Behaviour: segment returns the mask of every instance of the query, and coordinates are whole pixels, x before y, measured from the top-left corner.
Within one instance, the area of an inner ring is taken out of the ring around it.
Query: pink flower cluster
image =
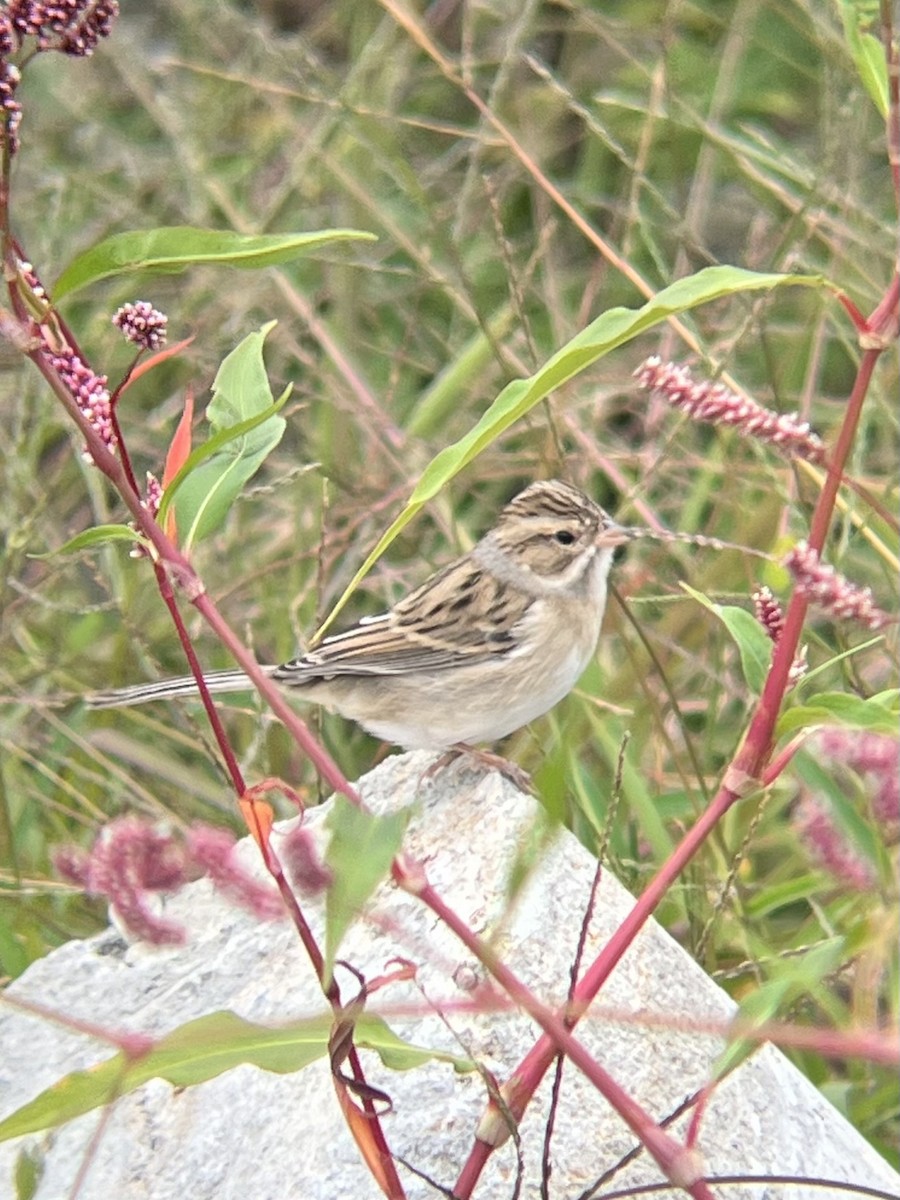
[[[6,139],[10,154],[15,154],[19,146],[18,131],[22,116],[21,104],[14,98],[21,77],[17,67],[4,59],[0,51],[0,111],[3,115],[0,127],[0,141]],[[0,47],[5,43],[2,24],[0,24]]]
[[[803,796],[794,812],[794,826],[814,861],[848,888],[859,891],[867,891],[875,884],[874,870],[859,854],[835,822],[829,810],[816,798],[808,794]]]
[[[900,837],[900,782],[897,777],[900,766],[900,740],[896,736],[842,728],[822,730],[816,737],[815,749],[831,770],[851,770],[863,781],[867,794],[869,815],[877,827],[882,840],[891,845]],[[868,890],[876,884],[874,866],[863,858],[834,817],[826,801],[806,792],[794,812],[794,825],[814,860],[845,886],[858,890]]]
[[[93,894],[107,897],[117,918],[134,937],[156,944],[181,944],[185,939],[185,929],[156,912],[150,898],[153,893],[177,891],[185,882],[206,873],[218,889],[265,921],[283,916],[283,905],[278,892],[254,879],[236,862],[234,854],[235,840],[230,833],[205,825],[195,825],[182,840],[139,817],[127,816],[115,820],[101,832],[90,852],[74,847],[63,847],[54,854],[54,864],[61,877]]]
[[[687,367],[669,362],[664,364],[658,356],[651,356],[633,373],[639,384],[643,387],[696,420],[731,426],[743,435],[768,442],[788,454],[816,462],[824,461],[825,448],[820,438],[810,431],[810,426],[796,415],[775,413],[744,397],[739,396],[724,385],[695,380]]]
[[[10,0],[5,19],[19,40],[27,36],[37,37],[38,50],[56,50],[75,57],[85,57],[91,55],[100,39],[108,36],[119,10],[118,0],[60,0],[56,3],[49,3],[38,0]]]
[[[112,319],[114,325],[119,328],[126,340],[146,350],[154,351],[165,345],[166,337],[167,317],[145,300],[126,304],[119,308]]]
[[[308,828],[297,822],[286,835],[280,849],[281,857],[293,885],[304,895],[313,896],[325,891],[330,885],[333,877],[331,871],[321,859],[314,836]]]
[[[146,471],[146,486],[144,499],[141,502],[142,507],[154,517],[158,514],[162,498],[163,492],[162,486],[156,476],[152,472]]]
[[[47,350],[48,363],[55,369],[70,392],[81,412],[103,440],[109,450],[115,452],[117,441],[112,416],[111,398],[107,386],[107,376],[95,374],[71,348],[66,347],[61,351]]]
[[[772,642],[777,644],[783,631],[784,623],[784,615],[780,604],[768,586],[761,586],[752,594],[756,618],[765,630]]]
[[[894,622],[896,618],[874,605],[871,588],[852,585],[831,566],[821,562],[817,553],[802,540],[789,553],[784,560],[784,566],[789,570],[798,588],[815,605],[841,620],[855,620],[874,631]]]
[[[834,763],[844,765],[867,781],[872,816],[889,840],[895,839],[900,832],[900,737],[885,734],[840,728],[828,728],[817,734],[817,743],[823,755]]]
[[[101,38],[108,36],[119,10],[118,0],[61,0],[57,3],[44,3],[37,0],[11,0],[0,14],[0,143],[5,141],[10,155],[15,154],[19,147],[18,131],[22,115],[21,106],[14,96],[21,77],[18,68],[7,58],[21,48],[24,37],[36,37],[38,51],[55,50],[74,57],[90,56]]]
[[[769,588],[763,585],[751,594],[756,617],[773,643],[778,644],[784,628],[784,615],[780,603]],[[788,682],[791,686],[795,684],[805,675],[808,668],[808,647],[804,645],[795,657],[788,675]]]

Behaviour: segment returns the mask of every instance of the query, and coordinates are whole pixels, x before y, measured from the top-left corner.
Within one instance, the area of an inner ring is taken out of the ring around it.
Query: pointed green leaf
[[[866,699],[846,693],[823,693],[816,696],[807,704],[790,708],[780,716],[777,727],[777,735],[781,737],[800,729],[823,725],[843,725],[888,734],[895,734],[898,726],[898,692],[891,692]]]
[[[184,480],[201,464],[232,442],[262,424],[281,410],[293,392],[290,383],[274,404],[255,415],[239,423],[216,434],[190,454],[181,469],[166,487],[159,507],[158,522],[163,526],[167,512]]]
[[[855,0],[839,0],[842,20],[849,50],[862,83],[882,118],[887,119],[889,110],[888,89],[888,72],[884,46],[881,41],[862,27],[872,22],[871,18]]]
[[[554,390],[615,349],[672,316],[731,294],[757,290],[770,290],[787,285],[821,287],[827,284],[822,276],[764,274],[729,266],[710,267],[673,283],[638,309],[619,307],[604,312],[549,359],[537,372],[527,379],[512,381],[504,388],[473,428],[461,439],[438,453],[425,469],[406,506],[378,542],[335,605],[318,634],[330,626],[362,578],[427,501],[433,498],[448,482],[503,433]]]
[[[394,1070],[407,1070],[416,1068],[430,1061],[440,1061],[452,1065],[457,1073],[466,1073],[476,1069],[473,1060],[443,1051],[418,1046],[399,1037],[382,1018],[370,1013],[365,1013],[355,1022],[354,1043],[377,1053],[385,1067]]]
[[[58,555],[76,552],[92,546],[120,540],[126,540],[134,544],[142,540],[140,534],[134,529],[126,525],[114,524],[109,524],[93,527],[78,534],[54,550],[39,554],[29,554],[29,558],[46,559]]]
[[[326,1055],[334,1018],[331,1013],[295,1021],[281,1027],[267,1027],[244,1020],[230,1011],[219,1011],[194,1020],[163,1036],[143,1059],[130,1059],[120,1053],[86,1070],[71,1072],[0,1123],[0,1141],[56,1126],[132,1092],[150,1079],[160,1078],[179,1088],[203,1082],[245,1063],[278,1074],[294,1073]],[[378,1053],[388,1068],[406,1070],[433,1059],[452,1064],[457,1071],[472,1070],[472,1064],[464,1058],[411,1044],[398,1037],[380,1017],[364,1013],[356,1022],[354,1042]]]
[[[805,995],[813,994],[822,980],[841,965],[846,955],[845,939],[836,937],[814,947],[798,957],[787,958],[779,965],[777,976],[764,982],[742,1000],[740,1006],[740,1016],[754,1025],[760,1025],[783,1016],[788,1007]],[[757,1042],[739,1037],[726,1048],[714,1068],[712,1077],[719,1079],[736,1068],[743,1059],[757,1047]]]
[[[64,270],[57,281],[52,294],[57,302],[64,296],[101,279],[132,272],[178,273],[191,266],[215,264],[241,268],[259,268],[283,263],[333,242],[341,241],[378,240],[369,232],[346,229],[263,235],[245,235],[234,232],[177,226],[141,231],[130,231],[111,236],[77,256]]]
[[[280,440],[286,426],[284,419],[274,414],[287,397],[283,396],[278,406],[274,405],[263,362],[263,344],[274,325],[272,321],[247,337],[222,362],[213,385],[213,398],[206,411],[216,442],[216,453],[194,454],[178,476],[174,501],[180,545],[187,551],[197,541],[219,526],[245,484]],[[191,461],[200,462],[196,468],[188,470]]]
[[[738,648],[745,680],[755,694],[761,694],[770,664],[773,644],[762,627],[752,614],[736,606],[724,606],[715,603],[701,593],[682,582],[680,586],[688,594],[722,621]]]
[[[20,1150],[15,1162],[15,1200],[33,1200],[36,1194],[45,1170],[45,1159],[39,1148],[26,1146]]]
[[[338,947],[347,929],[376,888],[386,876],[394,857],[399,850],[410,814],[408,810],[382,816],[371,814],[337,794],[326,822],[331,834],[325,859],[332,872],[333,880],[328,890],[326,904],[326,977],[330,979]]]

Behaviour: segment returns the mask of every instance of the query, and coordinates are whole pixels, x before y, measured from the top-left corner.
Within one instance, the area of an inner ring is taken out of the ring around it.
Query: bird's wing
[[[318,647],[274,670],[273,677],[283,682],[301,682],[340,675],[394,675],[425,671],[437,671],[484,662],[509,653],[517,646],[516,626],[534,602],[533,597],[501,583],[466,556],[449,565],[400,602],[388,613],[365,619],[343,633],[325,639]]]

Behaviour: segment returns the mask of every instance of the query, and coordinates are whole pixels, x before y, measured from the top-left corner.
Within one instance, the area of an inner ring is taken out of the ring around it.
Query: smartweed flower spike
[[[146,300],[122,305],[112,319],[113,323],[122,333],[126,340],[145,350],[156,351],[166,344],[167,315],[155,309]]]
[[[773,643],[777,643],[783,631],[784,625],[784,615],[780,604],[770,589],[766,586],[761,586],[752,596],[756,617]]]
[[[158,514],[162,498],[163,490],[159,481],[155,475],[148,470],[146,473],[146,488],[145,497],[141,502],[142,507],[154,517]]]
[[[44,3],[37,0],[12,0],[7,9],[8,19],[20,42],[25,36],[34,36],[37,40],[38,51],[55,50],[76,57],[86,57],[92,54],[99,40],[109,35],[119,11],[117,0],[60,0],[56,3]]]
[[[792,575],[798,588],[815,605],[838,619],[855,620],[874,631],[894,622],[896,618],[874,605],[871,588],[854,586],[830,566],[821,562],[817,553],[803,540],[792,549],[784,560],[784,565]]]
[[[793,822],[796,830],[812,858],[844,887],[859,891],[867,891],[876,883],[872,869],[861,857],[834,821],[829,811],[813,795],[804,795],[794,813]]]
[[[783,452],[813,462],[823,462],[825,455],[824,444],[797,415],[775,413],[744,397],[738,395],[722,384],[695,380],[687,367],[669,362],[664,364],[658,356],[651,356],[633,373],[639,384],[674,407],[682,410],[695,420],[731,426],[743,435],[768,442]]]
[[[67,344],[65,332],[54,317],[51,304],[46,292],[30,262],[19,259],[16,264],[20,294],[27,298],[27,306],[33,315],[21,329],[33,343],[30,349],[41,349],[51,367],[55,370],[81,412],[113,454],[117,449],[117,439],[113,421],[112,404],[107,377],[93,372],[76,350]],[[86,461],[92,461],[90,454],[85,452]]]
[[[187,882],[205,874],[219,890],[262,920],[278,919],[285,911],[278,893],[249,874],[235,857],[235,838],[229,833],[200,823],[192,827],[182,842],[166,829],[138,817],[126,816],[113,821],[102,831],[89,852],[75,847],[62,847],[54,853],[54,864],[61,877],[93,894],[107,897],[118,919],[133,937],[155,944],[179,944],[185,940],[184,928],[158,915],[151,900],[152,893],[177,891]]]
[[[777,645],[784,629],[784,615],[780,604],[768,586],[761,586],[752,595],[756,618],[774,644]],[[788,676],[788,683],[792,686],[804,676],[808,668],[807,658],[808,647],[804,645],[800,649],[791,666]]]
[[[8,57],[17,48],[17,39],[8,13],[0,11],[0,147],[6,146],[9,156],[15,154],[19,147],[18,130],[22,114],[21,106],[15,98],[15,93],[20,81],[20,74],[17,67],[8,61]]]
[[[61,0],[57,3],[42,3],[35,0],[11,0],[0,13],[0,146],[5,142],[9,156],[15,154],[19,147],[18,131],[22,116],[21,107],[14,96],[21,77],[18,68],[7,59],[21,49],[26,38],[36,38],[36,52],[56,51],[75,57],[91,56],[100,39],[108,36],[119,10],[118,0]]]
[[[140,501],[141,507],[155,519],[158,515],[163,495],[163,488],[157,477],[152,472],[146,471],[146,484],[144,496]],[[148,556],[148,551],[142,543],[136,542],[130,552],[130,557],[139,558]],[[131,528],[135,528],[135,524],[131,522]]]
[[[897,736],[840,727],[820,730],[816,740],[821,753],[833,762],[848,767],[862,777],[870,787],[869,803],[872,816],[878,824],[887,843],[895,842],[900,834],[900,740]]]
[[[112,419],[112,409],[107,377],[95,374],[72,349],[66,346],[60,352],[49,350],[47,356],[50,365],[56,370],[70,392],[82,413],[102,439],[110,451],[114,453],[118,444]]]
[[[186,841],[186,854],[194,867],[208,877],[217,889],[235,903],[250,911],[261,920],[276,920],[285,915],[284,904],[279,893],[269,884],[257,880],[245,870],[236,857],[234,836],[229,832],[204,824],[197,824],[190,829]]]
[[[874,823],[880,838],[886,845],[894,845],[900,837],[900,741],[896,736],[851,728],[835,727],[818,731],[810,748],[829,773],[837,777],[842,794],[851,795],[860,787],[865,811]],[[872,887],[876,881],[872,866],[864,861],[836,821],[826,801],[806,790],[794,812],[794,825],[815,861],[839,880],[841,884],[861,890]],[[857,787],[847,773],[852,771],[858,778]]]
[[[159,916],[149,900],[153,892],[178,890],[188,879],[187,864],[184,851],[171,834],[137,817],[127,816],[114,821],[103,830],[89,853],[68,846],[54,853],[54,865],[61,876],[92,894],[106,897],[123,926],[136,938],[156,945],[179,944],[185,940],[184,930],[178,925]]]

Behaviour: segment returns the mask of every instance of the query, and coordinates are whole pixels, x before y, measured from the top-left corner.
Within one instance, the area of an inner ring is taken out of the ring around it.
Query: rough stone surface
[[[25,1146],[44,1155],[44,1172],[36,1200],[62,1200],[83,1171],[79,1200],[318,1200],[374,1200],[381,1194],[363,1165],[337,1106],[327,1062],[284,1077],[244,1066],[184,1091],[153,1080],[109,1109],[0,1147],[0,1196],[11,1195],[15,1157]],[[415,806],[405,846],[424,863],[435,889],[469,925],[487,936],[519,977],[549,1002],[563,999],[596,863],[572,836],[562,832],[535,857],[534,871],[511,905],[508,898],[509,865],[541,824],[537,806],[496,775],[456,768],[421,786],[427,755],[390,758],[360,783],[366,800],[377,812]],[[158,1035],[205,1013],[227,1008],[249,1019],[277,1024],[324,1009],[312,972],[289,922],[261,925],[199,881],[166,902],[166,914],[189,927],[188,945],[162,950],[126,944],[115,930],[65,946],[32,966],[9,993],[106,1028]],[[787,1175],[836,1181],[830,1188],[775,1183],[723,1188],[727,1200],[816,1200],[844,1194],[837,1181],[864,1184],[900,1198],[900,1178],[777,1050],[768,1045],[757,1052],[717,1088],[702,1126],[701,1146],[709,1175]],[[577,1033],[607,1070],[660,1120],[705,1083],[723,1045],[717,1037],[679,1029],[679,1021],[726,1023],[734,1005],[663,930],[651,922],[621,962],[597,1002],[606,1010],[665,1017],[665,1027],[588,1015]],[[340,954],[372,980],[399,955],[419,965],[417,981],[379,992],[371,1007],[391,1009],[391,1027],[415,1043],[471,1055],[503,1081],[533,1043],[537,1032],[528,1019],[510,1011],[477,1014],[454,1012],[481,968],[420,903],[386,884],[347,937]],[[448,1189],[468,1152],[487,1096],[480,1074],[459,1075],[442,1062],[401,1073],[386,1070],[373,1053],[363,1053],[368,1081],[389,1093],[395,1107],[383,1124],[393,1151]],[[567,1063],[551,1143],[551,1197],[576,1197],[609,1173],[599,1192],[661,1180],[658,1168],[644,1153],[622,1166],[636,1139],[575,1068]],[[109,1047],[60,1025],[0,1005],[0,1116],[8,1115],[66,1073],[109,1057]],[[542,1150],[550,1089],[548,1077],[519,1131],[523,1198],[540,1196]],[[592,960],[634,901],[607,873],[598,893],[584,961]],[[518,1155],[509,1141],[490,1161],[475,1194],[493,1200],[514,1195]],[[441,1194],[402,1165],[399,1170],[410,1200]],[[312,928],[321,935],[321,907],[318,901],[303,904]],[[321,836],[324,813],[317,809],[306,821]],[[241,847],[247,863],[256,863],[257,852],[249,842]],[[443,1002],[450,1007],[445,1021],[429,1009]],[[352,995],[352,980],[342,976],[344,995]]]

